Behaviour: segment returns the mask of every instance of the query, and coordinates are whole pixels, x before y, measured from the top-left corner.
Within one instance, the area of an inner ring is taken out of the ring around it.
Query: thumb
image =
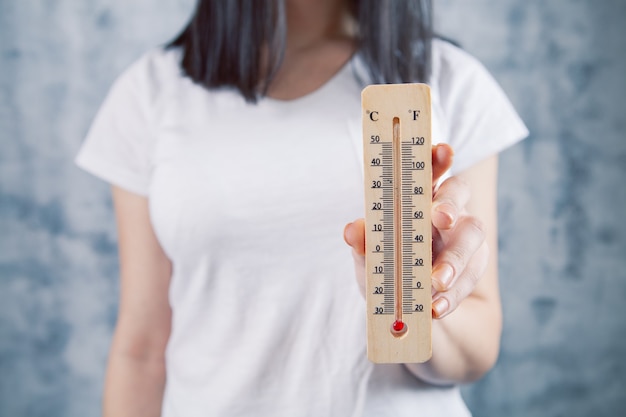
[[[344,229],[344,239],[347,244],[352,247],[355,252],[360,255],[365,255],[365,224],[364,219],[358,219],[353,222],[346,225]]]
[[[436,184],[439,179],[452,165],[454,153],[452,148],[446,144],[438,144],[432,147],[432,156],[433,178],[433,184]]]

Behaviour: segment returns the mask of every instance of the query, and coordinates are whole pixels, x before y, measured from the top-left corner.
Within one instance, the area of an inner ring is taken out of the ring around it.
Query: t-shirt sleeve
[[[145,56],[131,66],[115,81],[97,114],[90,128],[86,138],[75,160],[77,165],[88,172],[114,185],[143,196],[148,194],[151,172],[151,148],[154,141],[154,127],[151,107],[152,97]]]
[[[481,63],[463,50],[443,41],[438,41],[441,47],[435,65],[439,65],[437,85],[439,91],[441,108],[447,133],[447,141],[455,150],[455,159],[451,174],[456,174],[520,141],[528,135],[528,131],[507,97],[498,84]]]

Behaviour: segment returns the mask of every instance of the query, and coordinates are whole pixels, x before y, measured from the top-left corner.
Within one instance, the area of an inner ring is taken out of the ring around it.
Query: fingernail
[[[449,307],[449,303],[447,299],[443,297],[438,299],[434,302],[432,306],[433,314],[435,318],[439,318],[441,317],[448,312]]]
[[[447,204],[443,203],[439,203],[434,206],[435,215],[439,215],[442,218],[439,224],[443,223],[449,228],[454,225],[455,219],[452,213],[451,207]]]
[[[448,264],[444,263],[436,266],[432,273],[433,285],[438,287],[440,287],[436,289],[439,291],[444,291],[447,289],[453,278],[454,272],[453,268]]]
[[[343,236],[344,240],[347,244],[351,244],[349,243],[348,234],[348,230],[353,223],[348,223],[344,228],[343,232]]]

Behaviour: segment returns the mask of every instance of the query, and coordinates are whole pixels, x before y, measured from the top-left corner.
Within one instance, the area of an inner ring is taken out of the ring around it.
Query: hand
[[[433,272],[432,276],[433,296],[433,317],[439,319],[451,313],[465,298],[471,294],[479,279],[485,271],[489,256],[482,224],[476,217],[470,215],[465,208],[470,196],[469,187],[459,177],[451,177],[442,183],[433,193],[432,217],[433,231]],[[365,224],[363,219],[359,219],[345,226],[344,235],[345,242],[352,247],[357,281],[362,294],[365,295]],[[432,147],[433,175],[433,184],[437,184],[442,175],[449,169],[452,163],[453,151],[448,145],[441,144]]]

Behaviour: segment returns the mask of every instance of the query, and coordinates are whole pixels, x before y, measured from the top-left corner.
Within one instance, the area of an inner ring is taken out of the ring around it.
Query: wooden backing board
[[[430,88],[424,84],[369,85],[362,91],[362,102],[366,227],[366,267],[367,343],[368,358],[374,363],[413,363],[427,361],[431,356],[431,334],[432,318],[431,301],[432,243],[431,214],[432,194],[431,113]]]

